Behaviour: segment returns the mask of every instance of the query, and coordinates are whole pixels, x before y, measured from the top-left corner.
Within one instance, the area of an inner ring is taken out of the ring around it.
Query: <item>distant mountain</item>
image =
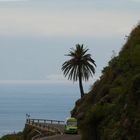
[[[132,30],[131,34],[127,37],[127,41],[120,52],[118,56],[114,56],[108,64],[108,66],[103,69],[101,78],[96,81],[91,90],[85,97],[77,101],[75,107],[72,112],[72,116],[77,117],[79,123],[79,127],[81,131],[84,140],[140,140],[140,23],[136,28]]]

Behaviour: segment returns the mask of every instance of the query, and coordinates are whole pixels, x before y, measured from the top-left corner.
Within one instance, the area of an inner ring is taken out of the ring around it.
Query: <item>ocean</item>
[[[70,112],[73,108],[75,104],[75,102],[80,96],[79,90],[77,86],[78,85],[71,84],[73,85],[63,85],[59,84],[55,85],[51,84],[50,85],[40,84],[0,84],[0,136],[11,133],[22,131],[25,125],[26,118],[26,114],[30,114],[30,118],[39,119],[48,119],[61,120],[65,120],[66,117],[70,116]]]

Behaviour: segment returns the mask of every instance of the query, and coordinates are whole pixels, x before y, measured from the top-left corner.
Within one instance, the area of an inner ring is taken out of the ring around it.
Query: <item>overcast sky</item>
[[[97,65],[96,74],[92,81],[97,78],[98,78],[104,66],[106,66],[112,55],[112,51],[119,52],[125,42],[125,35],[129,35],[130,31],[135,27],[140,20],[140,0],[0,0],[0,83],[15,82],[24,80],[24,82],[37,82],[58,83],[62,83],[67,81],[63,76],[61,70],[61,66],[64,61],[69,59],[64,55],[68,53],[70,48],[76,46],[74,45],[78,43],[83,44],[88,47],[91,54]]]

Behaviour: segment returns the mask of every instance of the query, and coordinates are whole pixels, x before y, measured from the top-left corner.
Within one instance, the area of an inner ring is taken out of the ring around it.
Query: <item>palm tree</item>
[[[87,81],[91,75],[92,78],[95,72],[95,69],[96,65],[94,60],[91,58],[91,54],[87,54],[87,52],[89,49],[84,48],[82,43],[82,45],[78,44],[76,44],[76,48],[71,48],[70,52],[68,52],[70,53],[66,55],[72,58],[68,59],[70,60],[64,62],[62,66],[62,70],[65,77],[68,76],[68,80],[72,80],[75,81],[79,80],[79,86],[81,94],[81,99],[84,95],[84,93],[82,81],[83,80]]]

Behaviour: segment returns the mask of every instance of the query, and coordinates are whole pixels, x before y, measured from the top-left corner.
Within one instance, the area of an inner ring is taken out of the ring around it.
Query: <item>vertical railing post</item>
[[[65,122],[57,120],[52,120],[38,119],[34,119],[26,118],[26,122],[28,125],[32,125],[38,128],[49,132],[50,131],[57,133],[55,134],[59,133],[57,134],[62,133],[60,129],[59,131],[59,125],[62,125],[60,124]],[[58,127],[57,125],[58,123]]]

